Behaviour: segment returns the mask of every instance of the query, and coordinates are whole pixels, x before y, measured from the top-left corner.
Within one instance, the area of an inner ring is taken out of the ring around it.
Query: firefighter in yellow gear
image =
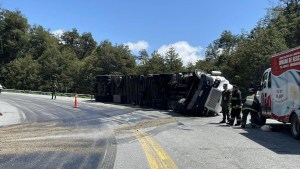
[[[237,85],[233,85],[232,93],[231,98],[230,104],[231,110],[231,115],[229,123],[226,123],[232,126],[234,123],[234,122],[236,118],[236,122],[235,126],[237,126],[241,125],[241,113],[242,103],[241,94],[240,90],[239,90]]]
[[[255,128],[258,121],[258,113],[260,110],[260,105],[258,100],[256,96],[256,90],[253,88],[251,88],[249,89],[250,95],[246,97],[243,101],[242,114],[243,114],[242,119],[241,127],[244,128],[245,128],[246,123],[248,114],[250,113],[251,117],[251,122],[252,128]]]

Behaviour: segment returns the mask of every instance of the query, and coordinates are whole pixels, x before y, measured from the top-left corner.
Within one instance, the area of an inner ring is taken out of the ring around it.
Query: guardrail
[[[51,92],[35,91],[29,90],[25,90],[9,89],[3,89],[3,92],[19,93],[30,94],[46,95],[50,95],[53,93]],[[64,93],[56,92],[56,96],[72,97],[74,97],[74,93]],[[89,98],[93,99],[93,95],[89,94],[78,94],[76,95],[80,98]]]

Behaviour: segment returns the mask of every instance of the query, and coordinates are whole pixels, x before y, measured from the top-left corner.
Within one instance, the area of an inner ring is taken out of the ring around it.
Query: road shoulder
[[[14,106],[8,103],[1,101],[0,102],[0,111],[2,114],[2,116],[0,116],[0,126],[4,126],[9,125],[18,124],[24,121],[25,119],[26,118],[24,113]]]

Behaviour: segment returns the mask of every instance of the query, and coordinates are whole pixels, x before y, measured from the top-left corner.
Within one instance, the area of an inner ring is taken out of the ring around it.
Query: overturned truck
[[[220,105],[223,88],[223,84],[227,84],[231,87],[228,80],[221,76],[221,72],[214,71],[210,74],[207,74],[199,70],[195,70],[194,72],[179,73],[171,74],[153,74],[145,76],[143,75],[96,75],[94,83],[94,93],[96,101],[105,102],[113,102],[123,104],[137,105],[143,107],[151,107],[157,109],[171,109],[183,114],[188,114],[200,116],[212,115],[221,112],[221,107]]]

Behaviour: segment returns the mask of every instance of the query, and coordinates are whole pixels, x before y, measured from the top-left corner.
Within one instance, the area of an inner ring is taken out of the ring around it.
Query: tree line
[[[66,31],[59,37],[53,34],[42,26],[38,25],[29,25],[26,18],[20,11],[11,11],[0,8],[0,80],[6,87],[25,90],[33,90],[50,91],[52,83],[56,83],[60,92],[73,92],[74,88],[83,93],[89,93],[91,89],[93,80],[96,75],[103,74],[131,74],[154,73],[169,73],[183,70],[184,68],[179,56],[172,47],[164,56],[154,51],[150,57],[145,50],[141,51],[139,56],[133,55],[127,46],[123,45],[113,44],[108,40],[104,40],[99,43],[95,41],[91,33],[85,32],[81,34],[74,28],[70,31]]]
[[[249,32],[243,32],[237,35],[233,34],[228,30],[223,31],[218,39],[214,40],[207,48],[205,55],[205,59],[198,62],[195,67],[199,67],[206,71],[210,71],[216,69],[221,70],[225,77],[227,77],[231,83],[239,85],[242,91],[247,91],[250,83],[257,83],[261,80],[262,72],[271,66],[271,56],[282,51],[299,46],[300,46],[300,7],[299,0],[279,0],[277,5],[268,9],[266,15],[258,21],[257,25]]]
[[[108,40],[104,40],[98,43],[94,39],[91,33],[85,32],[80,34],[75,27],[70,31],[63,32],[61,36],[58,37],[40,25],[30,25],[25,17],[19,10],[13,11],[0,8],[0,82],[9,88],[32,90],[50,91],[52,83],[56,83],[60,92],[71,92],[75,88],[81,93],[89,93],[91,89],[94,76],[100,74],[143,74],[170,73],[186,71],[192,71],[195,69],[200,69],[207,72],[214,70],[221,70],[226,78],[232,83],[239,85],[242,90],[246,90],[250,82],[258,82],[262,73],[266,68],[270,67],[270,57],[274,54],[300,45],[300,7],[299,0],[279,0],[278,5],[268,9],[268,13],[257,24],[250,32],[242,32],[236,35],[232,34],[229,30],[224,30],[221,34],[219,38],[215,40],[207,47],[204,60],[199,60],[197,63],[184,66],[178,54],[172,46],[164,55],[160,54],[156,51],[150,54],[145,50],[141,50],[137,56],[132,54],[127,45],[113,44]]]

